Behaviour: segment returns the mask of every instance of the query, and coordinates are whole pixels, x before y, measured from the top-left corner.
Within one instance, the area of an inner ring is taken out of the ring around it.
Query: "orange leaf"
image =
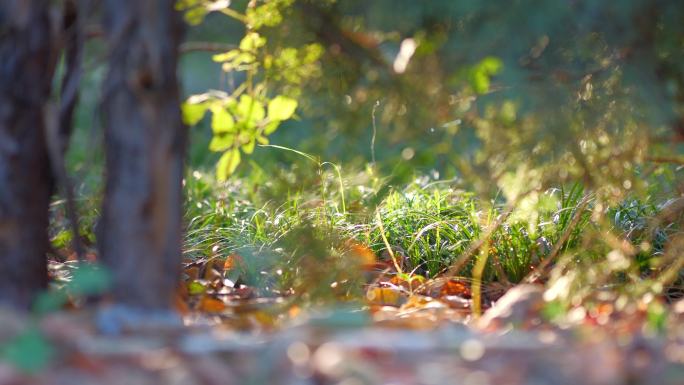
[[[350,242],[350,252],[359,259],[362,265],[369,265],[377,263],[377,257],[370,248],[365,245],[358,243],[354,242]]]
[[[188,276],[188,281],[195,281],[197,278],[198,280],[199,273],[199,269],[197,266],[193,266],[185,269],[185,274],[189,275]]]
[[[224,263],[223,269],[226,271],[232,270],[238,268],[243,269],[245,265],[244,259],[238,254],[230,254],[226,259]]]
[[[450,279],[443,285],[440,292],[440,296],[451,296],[455,295],[460,296],[464,298],[471,298],[471,293],[470,289],[464,282],[454,279]]]
[[[212,313],[218,313],[223,311],[226,307],[225,303],[217,299],[205,296],[202,299],[200,303],[200,310],[205,312]]]
[[[400,306],[406,299],[404,294],[398,288],[390,287],[372,287],[366,292],[366,297],[370,304],[379,305]]]

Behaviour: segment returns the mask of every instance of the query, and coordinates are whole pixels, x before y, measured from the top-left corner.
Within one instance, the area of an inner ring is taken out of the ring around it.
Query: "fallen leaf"
[[[243,257],[238,254],[231,254],[226,258],[224,262],[223,269],[225,271],[229,271],[240,268],[238,269],[244,270],[245,267],[245,263]]]
[[[395,286],[381,287],[375,286],[370,288],[369,288],[366,294],[366,298],[371,305],[396,306],[401,306],[402,303],[406,302],[406,296],[401,289]]]
[[[465,283],[457,279],[450,279],[445,282],[440,291],[440,297],[445,296],[454,296],[456,295],[467,299],[471,298],[471,291],[469,286]]]
[[[347,244],[349,248],[349,252],[353,257],[357,258],[362,266],[372,266],[376,264],[377,258],[374,252],[367,246],[350,240]]]
[[[199,268],[196,266],[193,266],[186,268],[184,272],[188,276],[187,280],[190,281],[195,281],[199,276]]]
[[[200,310],[205,312],[212,313],[218,313],[223,311],[226,307],[225,303],[217,299],[206,296],[202,298],[199,306]]]

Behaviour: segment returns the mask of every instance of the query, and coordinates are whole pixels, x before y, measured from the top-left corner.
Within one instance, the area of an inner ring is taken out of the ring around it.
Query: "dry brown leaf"
[[[238,254],[234,254],[236,253],[230,255],[226,258],[224,262],[223,269],[225,271],[229,271],[235,269],[244,269],[245,267],[245,263],[243,257]]]
[[[459,296],[465,298],[471,298],[472,294],[469,285],[457,279],[450,279],[445,282],[440,291],[440,297],[445,296]]]
[[[377,258],[374,252],[367,246],[357,242],[349,241],[347,245],[349,249],[349,252],[353,257],[357,258],[362,266],[374,265],[377,261]]]
[[[368,289],[366,296],[368,302],[372,305],[399,306],[406,301],[406,295],[397,287],[381,287],[375,286]]]
[[[184,271],[187,276],[188,276],[187,280],[190,281],[194,281],[198,279],[199,275],[199,268],[196,266],[189,266],[191,267],[187,267]]]
[[[418,275],[414,275],[410,276],[410,281],[401,276],[397,275],[392,277],[389,281],[392,284],[403,288],[407,290],[412,292],[422,286],[425,280],[422,276]]]
[[[218,313],[223,311],[226,307],[225,303],[220,300],[206,296],[201,299],[199,306],[200,310],[205,312],[212,313]]]

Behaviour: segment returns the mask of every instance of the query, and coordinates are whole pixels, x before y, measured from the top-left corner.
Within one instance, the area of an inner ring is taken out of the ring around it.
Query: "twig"
[[[647,157],[646,160],[650,162],[657,163],[667,163],[671,164],[684,165],[684,157],[672,156],[654,156],[650,157]]]
[[[181,53],[202,52],[224,52],[236,48],[236,46],[231,44],[208,42],[186,42],[181,44],[179,49]]]
[[[210,52],[224,52],[236,48],[236,45],[224,43],[212,42],[192,41],[194,42],[185,42],[180,45],[179,50],[181,54],[201,51]],[[104,31],[101,25],[97,24],[94,24],[83,27],[83,36],[85,40],[104,38]]]

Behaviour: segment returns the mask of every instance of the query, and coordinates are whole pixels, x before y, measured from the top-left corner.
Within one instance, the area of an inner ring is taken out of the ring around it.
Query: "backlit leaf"
[[[224,134],[222,135],[214,135],[209,145],[210,151],[217,152],[221,152],[227,150],[232,147],[235,141],[235,136],[231,134]]]
[[[234,149],[224,153],[219,160],[217,166],[217,180],[221,182],[222,181],[226,181],[229,176],[232,175],[239,164],[241,160],[241,155],[239,149]]]
[[[281,122],[282,121],[276,120],[274,120],[265,125],[263,133],[266,135],[269,135],[276,131],[276,130],[279,126]]]
[[[191,126],[195,125],[201,121],[204,116],[208,106],[206,103],[198,103],[194,104],[186,102],[181,106],[182,112],[183,122],[187,125]]]
[[[192,295],[196,295],[204,293],[206,291],[206,287],[199,282],[195,281],[188,283],[187,288],[188,294]]]
[[[258,135],[256,138],[256,140],[259,144],[264,145],[270,144],[269,143],[269,139],[261,135]]]
[[[251,32],[246,35],[241,41],[239,46],[241,50],[246,51],[252,51],[265,45],[266,43],[266,38],[261,36],[255,32]]]
[[[211,110],[213,115],[211,124],[212,130],[214,134],[221,133],[234,132],[235,123],[232,117],[228,111],[224,108],[220,106],[212,106]]]
[[[294,113],[298,104],[296,100],[280,95],[278,95],[268,103],[268,118],[273,121],[280,121],[290,119]]]
[[[224,53],[218,54],[212,56],[212,60],[216,62],[224,62],[232,60],[240,54],[240,50],[231,50]]]
[[[245,94],[241,96],[238,104],[236,109],[238,114],[247,121],[256,122],[264,119],[265,115],[265,110],[263,104],[250,96]]]
[[[252,138],[252,139],[242,146],[242,150],[247,154],[249,154],[253,153],[255,146],[256,143],[255,138]]]

